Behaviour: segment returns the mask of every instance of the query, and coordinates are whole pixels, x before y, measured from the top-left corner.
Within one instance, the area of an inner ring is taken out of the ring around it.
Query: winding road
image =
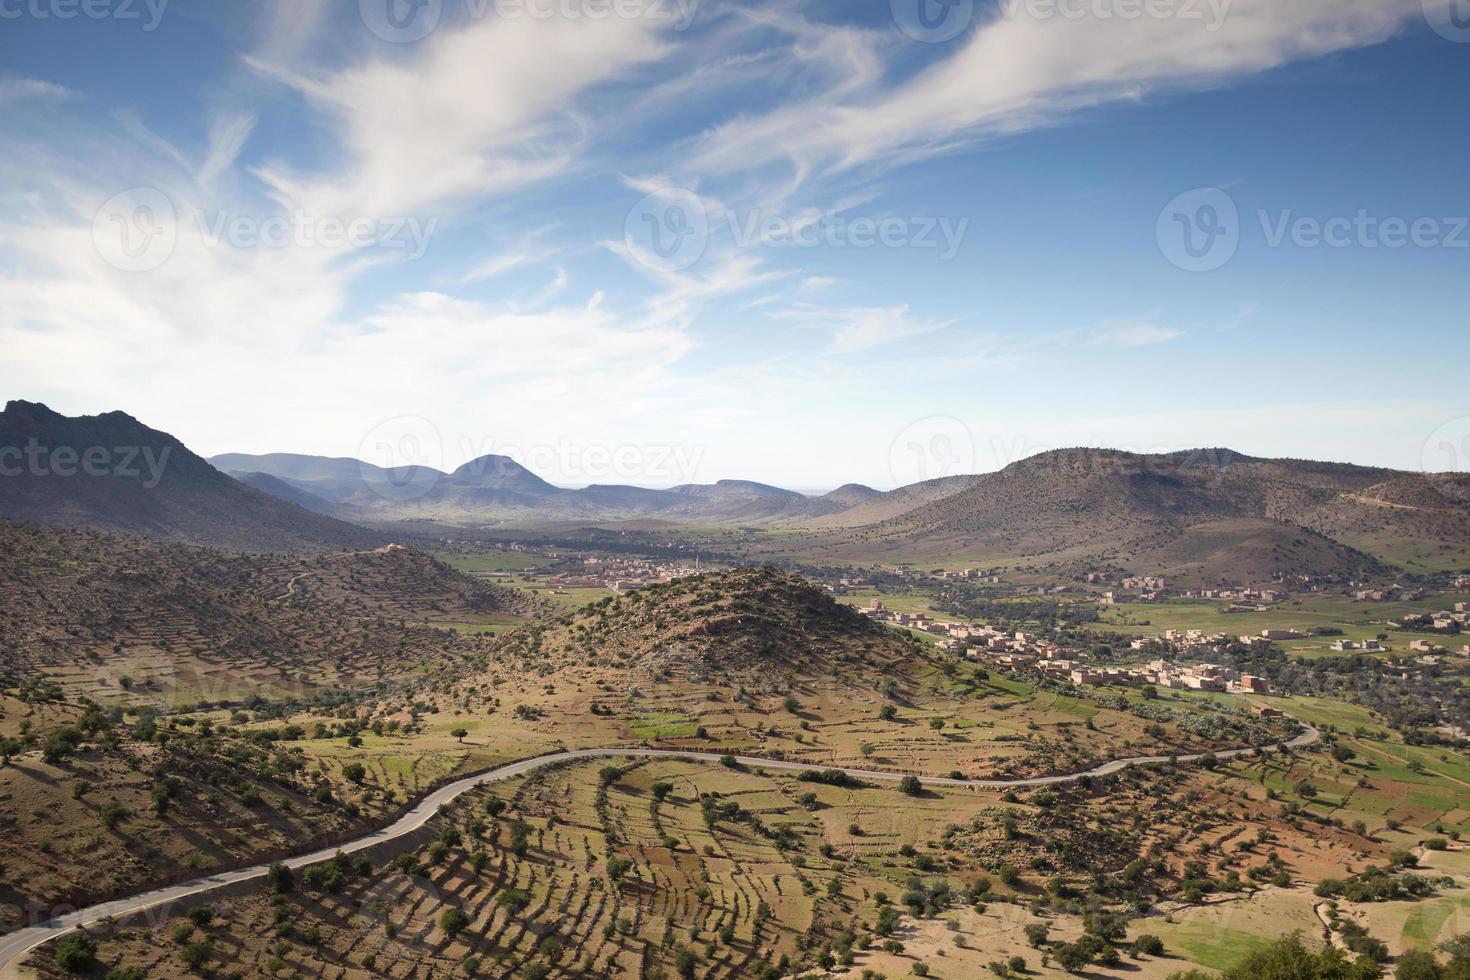
[[[330,859],[336,852],[353,853],[405,835],[423,827],[442,806],[475,787],[520,776],[535,769],[564,762],[602,758],[677,758],[718,763],[724,756],[718,753],[631,747],[610,747],[572,750],[528,758],[449,783],[428,794],[392,824],[347,843],[286,859],[282,862],[293,870]],[[178,901],[265,876],[269,865],[264,864],[202,877],[88,907],[0,936],[0,978],[19,977],[18,964],[35,947],[79,928],[109,918],[118,919],[160,908]],[[1061,784],[1089,777],[1107,776],[1133,766],[1155,766],[1171,761],[1169,756],[1147,756],[1115,760],[1079,773],[1005,780],[965,780],[920,776],[925,785],[980,789],[1026,788]],[[743,765],[771,770],[837,769],[853,777],[867,780],[897,782],[909,774],[738,756],[734,757]],[[1299,748],[1315,743],[1321,736],[1317,730],[1307,725],[1304,734],[1272,748]],[[1213,753],[1219,760],[1252,754],[1254,747]],[[1205,754],[1175,756],[1179,762],[1198,762]]]

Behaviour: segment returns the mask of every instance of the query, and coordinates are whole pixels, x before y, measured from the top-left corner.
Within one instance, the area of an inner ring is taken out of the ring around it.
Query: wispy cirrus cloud
[[[71,93],[66,87],[39,79],[19,77],[0,77],[0,104],[17,101],[46,99],[51,100],[68,98]]]
[[[937,332],[954,324],[953,320],[930,320],[914,315],[907,303],[884,307],[834,307],[798,302],[788,309],[770,314],[774,318],[826,335],[828,341],[825,353],[836,356],[860,353]]]
[[[1183,333],[1178,330],[1149,323],[1131,323],[1109,326],[1095,331],[1090,339],[1093,346],[1134,348],[1151,346],[1166,343],[1182,337]]]
[[[977,28],[954,54],[895,84],[885,85],[888,74],[868,70],[757,114],[743,115],[712,130],[695,150],[691,165],[700,171],[727,172],[787,160],[798,174],[831,173],[874,162],[900,162],[949,150],[963,143],[1047,125],[1081,109],[1112,102],[1137,100],[1161,91],[1209,87],[1299,60],[1380,42],[1421,11],[1419,0],[1235,0],[1216,30],[1202,20],[1177,17],[1101,18],[1082,9],[1084,16],[1027,16],[1025,3],[1004,4],[998,16]]]
[[[583,123],[569,110],[583,90],[657,57],[665,50],[657,21],[646,18],[480,18],[457,30],[440,30],[411,58],[374,57],[326,74],[249,57],[248,64],[300,93],[324,118],[341,143],[340,162],[328,173],[303,172],[278,159],[257,171],[282,202],[310,206],[328,213],[402,214],[474,196],[504,192],[559,173],[569,166],[586,134]]]

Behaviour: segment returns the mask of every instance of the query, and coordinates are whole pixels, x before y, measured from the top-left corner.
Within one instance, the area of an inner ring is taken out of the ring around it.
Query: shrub
[[[1152,956],[1161,956],[1164,952],[1164,945],[1160,937],[1150,934],[1140,934],[1134,941],[1134,951],[1140,954]]]
[[[440,918],[440,926],[447,935],[452,938],[469,926],[470,922],[469,916],[461,909],[457,907],[451,907],[444,910]]]
[[[284,894],[293,890],[295,879],[294,873],[283,863],[278,861],[271,864],[268,869],[267,876],[272,891],[276,894]]]
[[[90,972],[97,964],[97,948],[95,942],[84,932],[78,931],[67,934],[57,945],[54,957],[57,965],[68,972],[81,974]]]
[[[198,972],[202,971],[213,956],[213,939],[206,937],[190,943],[182,948],[179,955],[186,967],[193,971]]]
[[[114,830],[122,823],[132,817],[131,811],[114,799],[102,805],[99,811],[99,818],[108,830]]]
[[[921,781],[915,776],[911,775],[906,775],[899,782],[898,787],[901,792],[907,795],[916,796],[922,793],[923,789]]]
[[[497,904],[506,909],[509,914],[514,915],[524,910],[530,903],[531,897],[526,891],[519,889],[505,889],[498,894],[496,898]]]
[[[1407,950],[1397,958],[1397,965],[1394,976],[1398,980],[1441,980],[1443,972],[1433,955],[1419,950]]]

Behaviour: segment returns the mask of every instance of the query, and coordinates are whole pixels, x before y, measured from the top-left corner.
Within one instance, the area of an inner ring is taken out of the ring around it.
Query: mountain
[[[365,529],[316,513],[234,479],[207,463],[169,434],[154,430],[121,411],[69,419],[41,404],[14,400],[0,414],[0,519],[70,527],[90,527],[253,552],[315,552],[379,546],[384,540]]]
[[[897,488],[887,492],[872,491],[877,495],[844,508],[833,510],[828,514],[809,522],[813,527],[860,527],[893,518],[930,502],[940,500],[958,493],[972,485],[980,477],[971,475],[960,475],[929,480]],[[828,497],[842,492],[845,488],[840,488]]]
[[[831,506],[845,510],[882,498],[884,494],[880,491],[862,484],[849,483],[835,489],[817,499]]]
[[[315,512],[329,516],[339,516],[342,508],[317,495],[279,478],[265,473],[232,471],[228,474],[239,481],[277,498]]]
[[[1389,572],[1378,560],[1350,546],[1349,534],[1390,533],[1470,545],[1470,507],[1464,479],[1401,473],[1377,468],[1294,460],[1260,460],[1223,448],[1159,455],[1076,449],[1041,454],[971,480],[967,488],[849,533],[848,542],[920,555],[957,554],[980,555],[1062,570],[1110,562],[1137,571],[1168,571],[1201,581],[1261,579],[1282,573],[1378,577]]]
[[[712,484],[687,484],[665,489],[595,484],[581,489],[558,488],[507,456],[486,454],[447,474],[424,466],[386,470],[358,460],[285,454],[223,454],[210,460],[217,466],[291,502],[344,517],[383,523],[412,519],[453,522],[665,519],[670,521],[727,524],[753,524],[803,520],[845,509],[852,501],[868,500],[878,492],[854,484],[819,499],[754,481],[722,480]],[[325,509],[300,492],[338,506]]]
[[[254,473],[270,477],[332,503],[354,503],[360,505],[376,501],[391,502],[404,499],[436,487],[446,476],[432,467],[414,466],[386,468],[353,458],[312,456],[299,454],[275,453],[262,455],[242,454],[224,454],[211,457],[209,463],[230,474]]]
[[[507,456],[497,455],[485,455],[461,465],[448,476],[447,483],[453,487],[476,490],[505,491],[537,497],[557,494],[559,489],[534,474]]]

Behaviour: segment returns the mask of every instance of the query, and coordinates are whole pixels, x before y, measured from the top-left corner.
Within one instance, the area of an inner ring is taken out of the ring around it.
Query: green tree
[[[91,972],[97,963],[97,948],[95,942],[84,931],[76,931],[66,935],[58,942],[54,956],[57,965],[68,972],[80,974]]]
[[[1398,980],[1442,980],[1443,972],[1433,954],[1418,950],[1407,950],[1398,957],[1394,977]]]
[[[442,912],[439,923],[442,930],[452,939],[470,925],[470,917],[459,907],[451,906]]]
[[[294,889],[295,876],[291,869],[281,862],[277,861],[270,865],[267,872],[267,878],[273,893],[278,894],[290,893]]]
[[[1283,938],[1262,949],[1250,953],[1238,964],[1219,976],[1196,970],[1171,975],[1170,980],[1376,980],[1382,975],[1378,964],[1366,957],[1352,957],[1348,953],[1331,947],[1309,948],[1298,933]]]

